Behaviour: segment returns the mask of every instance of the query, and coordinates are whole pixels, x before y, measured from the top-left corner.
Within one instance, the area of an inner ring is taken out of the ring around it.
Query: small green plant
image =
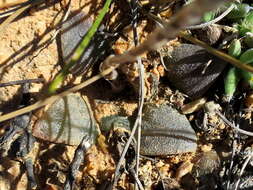
[[[241,23],[237,25],[237,29],[239,30],[239,34],[242,36],[243,36],[248,32],[253,33],[253,11],[250,11],[246,16],[241,22]]]
[[[226,18],[232,21],[236,22],[233,27],[235,27],[238,31],[239,36],[237,37],[240,39],[234,39],[230,44],[228,48],[228,54],[238,59],[242,62],[246,64],[253,65],[253,14],[252,7],[247,4],[241,4],[237,3],[235,8]],[[228,100],[231,100],[236,90],[238,82],[242,79],[247,82],[253,90],[253,73],[247,72],[237,68],[231,67],[226,75],[224,83],[225,87],[225,94]]]
[[[237,3],[235,7],[227,16],[228,19],[234,19],[238,21],[238,19],[241,19],[245,18],[250,10],[250,6],[247,4],[243,3],[239,4]]]

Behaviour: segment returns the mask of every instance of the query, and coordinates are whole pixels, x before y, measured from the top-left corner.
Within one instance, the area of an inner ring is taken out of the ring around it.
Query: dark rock
[[[8,127],[6,132],[1,136],[0,137],[0,156],[4,157],[5,156],[12,157],[12,158],[16,157],[15,153],[10,156],[9,153],[10,152],[14,152],[14,151],[19,149],[19,147],[17,146],[13,146],[13,144],[17,141],[20,136],[25,138],[25,131],[29,125],[30,120],[30,116],[27,114],[23,114],[25,115],[18,116],[13,119],[10,123],[10,126]],[[32,143],[31,141],[28,143],[26,143],[26,147],[27,146],[31,145],[29,143],[33,144]],[[13,148],[14,147],[15,150],[12,150]]]
[[[164,57],[164,61],[166,66],[168,70],[168,78],[172,85],[173,85],[181,91],[188,95],[191,99],[196,99],[202,96],[210,87],[215,81],[224,69],[226,65],[223,61],[215,57],[208,53],[201,47],[195,45],[187,44],[182,44],[178,47],[177,47],[172,51],[171,56]],[[207,63],[212,60],[211,64],[207,67]]]
[[[197,138],[195,133],[186,117],[178,112],[178,111],[166,105],[161,105],[158,107],[152,104],[148,104],[144,106],[143,113],[142,128],[141,147],[141,154],[151,156],[162,156],[172,154],[176,154],[189,152],[193,152],[196,150],[197,146],[196,142]],[[127,117],[118,116],[114,115],[116,116],[111,116],[102,118],[100,127],[102,131],[115,130],[120,131],[125,134],[126,130],[130,130],[130,125],[133,123],[129,121]],[[124,130],[117,130],[121,128]]]
[[[144,106],[143,115],[142,126],[141,149],[141,154],[146,155],[155,156],[159,156],[173,154],[177,154],[196,151],[197,145],[196,143],[197,139],[196,135],[189,122],[185,116],[181,114],[176,110],[167,105],[161,105],[158,107],[152,104],[148,104]]]
[[[185,175],[180,179],[180,183],[184,190],[186,189],[189,190],[194,190],[198,189],[197,186],[197,181],[193,178],[195,177],[191,176],[189,173]]]
[[[88,31],[92,25],[93,21],[90,16],[87,15],[83,12],[79,12],[79,13],[71,17],[70,18],[70,19],[63,23],[61,30],[61,50],[63,59],[66,63],[71,57],[75,49],[80,43],[82,39]],[[102,48],[106,45],[104,38],[100,35],[95,34],[96,36],[91,41],[83,54],[81,59],[75,65],[72,69],[72,73],[77,74],[81,74],[87,71],[88,68],[93,64],[97,62],[100,57],[104,54],[106,50]]]
[[[84,99],[80,96],[75,94],[69,94],[69,95],[58,100],[51,105],[44,113],[42,117],[36,124],[33,130],[33,135],[38,138],[55,143],[61,143],[71,145],[79,145],[82,139],[86,135],[90,135],[90,142],[92,145],[95,141],[98,133],[95,126],[95,122]]]
[[[87,19],[87,17],[84,13],[80,12],[74,16],[70,17],[70,19],[63,23],[61,30],[61,47],[63,55],[64,60],[67,60],[72,54],[75,47],[79,44],[82,39],[82,38],[87,32],[92,25],[92,20],[89,16]],[[87,58],[90,55],[91,49],[87,49],[86,52],[86,54],[83,59]]]

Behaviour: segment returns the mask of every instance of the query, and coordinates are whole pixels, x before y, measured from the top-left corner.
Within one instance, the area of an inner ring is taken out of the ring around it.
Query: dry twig
[[[136,159],[135,174],[134,174],[136,181],[135,185],[135,189],[137,189],[137,184],[141,190],[141,183],[138,183],[139,179],[138,181],[139,160],[140,156],[141,131],[142,115],[142,110],[139,110],[138,112],[137,118],[139,118],[138,122],[137,138],[136,151]],[[144,70],[141,59],[139,56],[137,59],[138,64],[139,78],[139,99],[138,106],[139,104],[139,109],[141,108],[142,109],[144,101]],[[137,32],[138,12],[137,0],[132,0],[130,3],[132,14],[133,19],[132,24],[134,40],[135,46],[137,46],[139,42],[138,34]],[[118,163],[120,169],[121,164],[122,163]],[[130,147],[124,147],[127,149]]]
[[[26,3],[30,0],[17,0],[12,2],[6,3],[6,2],[1,5],[0,4],[0,9],[9,8],[10,7],[17,6],[23,3]]]
[[[154,33],[150,35],[146,41],[135,48],[130,50],[123,54],[115,56],[112,56],[107,59],[106,60],[101,68],[103,69],[103,72],[96,76],[68,90],[57,95],[54,95],[44,100],[41,100],[34,104],[30,106],[24,108],[2,116],[0,118],[0,122],[4,121],[17,116],[39,108],[51,103],[64,96],[72,92],[74,92],[92,83],[106,75],[110,73],[122,63],[135,61],[138,56],[150,50],[156,49],[160,47],[164,44],[169,40],[173,38],[183,29],[190,25],[192,25],[199,21],[202,16],[205,12],[209,11],[215,8],[226,1],[224,0],[215,0],[211,1],[207,0],[197,0],[189,6],[183,8],[164,28],[160,28],[156,29]],[[250,66],[250,71],[253,71],[253,70]]]
[[[196,2],[180,11],[174,18],[174,19],[163,28],[158,29],[152,34],[149,37],[144,43],[127,52],[123,54],[107,58],[104,63],[101,67],[102,70],[108,68],[112,68],[120,64],[120,63],[131,62],[135,61],[138,57],[138,56],[147,51],[159,48],[162,45],[167,42],[167,40],[171,39],[176,36],[179,31],[192,23],[193,23],[200,19],[202,15],[206,10],[209,3],[206,1]],[[112,186],[109,188],[113,189],[115,186],[119,178],[119,171],[124,158],[130,144],[141,119],[142,108],[143,104],[143,98],[139,107],[137,118],[128,141],[125,146],[120,159],[117,165]],[[205,7],[204,8],[203,12],[194,13],[199,5],[198,3]],[[214,3],[216,7],[222,1],[218,1]],[[187,19],[182,20],[182,17],[186,17]],[[141,94],[144,91],[140,91]],[[138,170],[138,166],[137,167]]]
[[[193,26],[190,26],[185,29],[192,30],[204,28],[211,25],[216,23],[222,19],[230,13],[235,7],[235,5],[233,4],[231,5],[230,6],[230,7],[219,16],[216,18],[208,22]]]
[[[69,94],[77,91],[85,87],[102,78],[112,72],[113,69],[114,71],[114,68],[109,68],[101,73],[87,80],[82,83],[71,88],[63,92],[56,95],[51,96],[45,99],[43,99],[31,105],[15,111],[4,115],[0,116],[0,122],[5,121],[28,112],[35,110],[44,106],[48,104],[51,104],[57,100]]]
[[[206,51],[216,56],[233,65],[236,67],[246,71],[251,72],[253,73],[253,67],[247,64],[245,64],[231,56],[227,54],[213,48],[204,42],[197,39],[188,34],[181,32],[179,36],[191,42],[204,48],[205,48]]]
[[[179,32],[183,29],[196,23],[201,19],[202,15],[206,12],[216,8],[220,5],[226,1],[224,0],[215,0],[211,1],[205,0],[197,0],[185,7],[174,16],[169,23],[164,23],[164,28],[158,28],[149,36],[148,36],[147,40],[138,46],[126,52],[126,53],[114,56],[111,56],[105,60],[105,61],[101,66],[101,71],[109,67],[114,67],[121,63],[131,62],[136,61],[137,57],[149,51],[158,49],[159,48],[170,40],[176,37]]]
[[[5,87],[15,85],[20,85],[28,83],[40,83],[44,82],[44,79],[43,78],[39,78],[37,79],[28,79],[22,80],[12,81],[4,83],[0,83],[0,87]]]
[[[241,177],[246,167],[252,158],[253,156],[253,152],[252,152],[248,155],[247,156],[244,162],[239,175],[238,178],[237,183],[236,181],[235,188],[233,189],[237,190],[241,179]]]
[[[246,131],[242,129],[238,128],[232,123],[227,119],[226,118],[224,115],[217,110],[215,112],[224,122],[225,123],[230,127],[234,129],[238,132],[245,135],[252,136],[253,136],[253,133],[248,131]]]
[[[89,142],[89,136],[84,136],[81,142],[77,148],[75,152],[74,157],[71,163],[69,168],[67,177],[66,178],[64,186],[64,190],[70,190],[74,189],[75,179],[78,172],[80,166],[83,162],[84,160],[84,156],[87,151],[90,147],[91,145]]]
[[[20,15],[26,10],[32,6],[33,6],[40,3],[44,1],[45,0],[39,0],[35,1],[31,1],[31,3],[23,7],[22,7],[15,12],[6,19],[0,26],[0,38],[1,36],[3,33],[3,32],[12,21]]]

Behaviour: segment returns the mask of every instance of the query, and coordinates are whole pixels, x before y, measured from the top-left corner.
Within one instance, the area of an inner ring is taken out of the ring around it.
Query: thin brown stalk
[[[186,29],[191,30],[199,29],[204,28],[211,25],[216,23],[221,20],[231,12],[235,7],[235,5],[233,4],[231,5],[229,5],[231,6],[219,16],[216,18],[208,22],[197,25],[187,27]]]
[[[232,57],[227,54],[213,48],[204,42],[197,39],[193,37],[189,34],[182,32],[181,32],[179,36],[191,42],[204,48],[210,53],[218,57],[219,57],[229,63],[241,69],[251,72],[253,72],[253,67],[249,65],[247,65],[236,59]],[[156,16],[151,13],[147,13],[147,15],[162,27],[166,27],[164,25],[166,24],[163,20]],[[166,70],[166,68],[163,62],[163,59],[161,58],[162,63]],[[198,26],[202,26],[203,28],[203,25],[195,25]],[[187,27],[188,30],[191,27]],[[206,24],[208,23],[203,23]]]
[[[240,182],[241,180],[241,178],[246,167],[252,158],[253,157],[253,153],[251,152],[252,153],[248,155],[243,164],[241,170],[237,181],[235,185],[235,190],[237,190]]]
[[[40,83],[44,82],[44,79],[42,78],[38,78],[36,79],[28,79],[22,80],[12,81],[4,83],[0,83],[0,87],[5,87],[15,85],[22,85],[28,83]]]
[[[180,11],[171,19],[169,23],[164,23],[164,28],[157,28],[143,43],[132,49],[123,54],[118,55],[107,58],[101,67],[102,70],[107,68],[116,66],[117,64],[136,61],[137,57],[149,51],[158,49],[165,44],[170,40],[176,37],[181,30],[187,27],[195,24],[200,21],[204,13],[211,10],[216,8],[227,0],[197,0],[190,4],[191,5],[186,6]]]
[[[123,54],[108,58],[105,62],[104,66],[104,70],[101,74],[94,77],[68,90],[57,95],[52,96],[44,100],[41,100],[34,104],[30,106],[24,108],[2,116],[0,118],[0,122],[10,119],[17,116],[42,107],[48,104],[52,103],[58,99],[72,92],[79,90],[88,85],[92,83],[110,73],[121,63],[130,62],[135,61],[138,56],[150,50],[157,49],[167,42],[168,40],[173,38],[184,28],[190,25],[192,25],[198,22],[204,13],[213,9],[220,5],[220,4],[225,2],[225,0],[215,0],[211,1],[207,0],[197,0],[189,6],[183,8],[164,28],[160,28],[156,29],[154,33],[150,35],[146,41],[138,46]],[[1,29],[2,25],[0,27],[0,32],[2,31]],[[12,14],[8,19],[13,16]],[[109,69],[105,68],[109,67]]]
[[[15,12],[6,19],[0,26],[0,38],[2,34],[3,36],[4,31],[12,21],[16,18],[31,6],[31,4],[28,5],[23,7],[22,7]]]
[[[210,53],[216,56],[233,65],[236,67],[237,67],[246,71],[252,72],[253,74],[253,67],[249,65],[245,64],[231,56],[227,54],[213,48],[204,42],[197,39],[188,34],[186,34],[182,32],[181,34],[180,32],[180,37],[181,37],[191,42],[204,48]]]
[[[113,69],[114,71],[114,68],[109,68],[101,73],[87,80],[82,83],[71,88],[63,92],[56,95],[51,96],[43,100],[41,100],[31,105],[15,111],[4,115],[0,116],[0,122],[5,121],[10,119],[37,109],[42,107],[48,104],[51,104],[57,100],[69,94],[77,91],[85,87],[102,78],[112,72]]]
[[[19,5],[23,3],[28,2],[28,0],[15,0],[17,1],[6,3],[4,3],[0,5],[0,9],[8,8],[11,7]]]

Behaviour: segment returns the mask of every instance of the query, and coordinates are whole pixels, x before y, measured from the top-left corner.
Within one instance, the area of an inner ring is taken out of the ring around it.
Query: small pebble
[[[204,93],[208,90],[218,77],[224,69],[226,65],[223,61],[217,58],[206,52],[203,48],[196,45],[186,44],[182,44],[177,47],[172,51],[171,56],[164,57],[164,62],[168,70],[167,76],[172,85],[173,85],[179,90],[186,94],[192,99],[196,99],[202,97]],[[211,59],[211,63],[208,65],[208,64]]]
[[[103,131],[107,132],[111,130],[112,129],[114,130],[118,128],[124,128],[130,131],[130,122],[127,117],[121,116],[113,115],[111,116],[103,117],[101,120],[101,131]]]
[[[176,179],[180,180],[178,179],[180,179],[187,174],[190,173],[193,167],[193,164],[189,161],[185,161],[187,162],[183,162],[179,167],[176,172],[176,176],[175,174]]]
[[[211,174],[215,174],[213,172],[218,170],[218,169],[220,166],[220,159],[216,151],[210,151],[208,152],[203,152],[200,156],[199,160],[194,164],[193,171],[193,175],[196,177],[200,177]]]
[[[205,98],[201,98],[184,105],[181,109],[182,113],[185,114],[191,114],[191,113],[199,111],[204,105],[206,103],[207,99]]]
[[[192,171],[193,176],[199,179],[199,189],[206,189],[213,190],[217,189],[217,185],[218,183],[217,181],[218,171],[221,165],[220,159],[216,151],[208,151],[210,152],[205,152],[201,154],[199,159],[194,165]]]
[[[198,39],[205,42],[210,45],[214,45],[220,38],[222,34],[222,28],[217,25],[211,25],[209,26],[208,26],[204,28],[193,31],[194,33],[195,34],[196,34]]]
[[[154,156],[162,156],[167,155],[184,153],[191,152],[195,152],[197,147],[197,138],[195,133],[186,117],[178,112],[178,111],[167,105],[163,104],[158,107],[156,105],[146,104],[143,110],[142,130],[141,145],[141,154],[145,155]]]
[[[209,144],[205,144],[201,146],[201,151],[206,152],[208,152],[212,150],[213,146],[210,142]]]
[[[51,105],[44,113],[42,117],[36,124],[33,130],[33,135],[38,138],[55,143],[61,143],[71,145],[79,145],[82,139],[86,135],[90,135],[90,144],[95,143],[97,136],[98,132],[96,128],[94,119],[89,110],[87,104],[82,97],[76,94],[70,94],[58,100]]]

